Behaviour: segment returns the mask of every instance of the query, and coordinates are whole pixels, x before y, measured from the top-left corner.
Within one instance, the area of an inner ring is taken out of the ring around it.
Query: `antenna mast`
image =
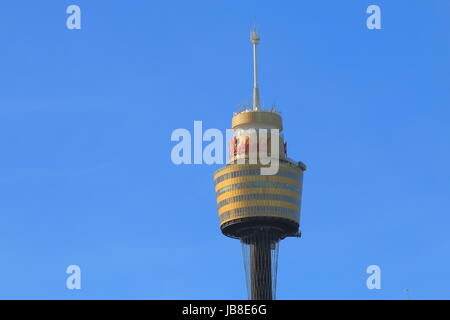
[[[251,38],[250,36],[251,43],[253,44],[253,48],[254,70],[254,77],[253,98],[253,110],[257,112],[260,108],[260,100],[258,84],[257,73],[257,46],[259,43],[260,39],[256,31],[256,29],[253,29],[251,33]]]

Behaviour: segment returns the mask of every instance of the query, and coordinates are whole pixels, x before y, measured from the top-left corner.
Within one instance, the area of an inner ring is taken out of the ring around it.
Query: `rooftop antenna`
[[[253,97],[253,110],[256,111],[260,110],[260,100],[258,84],[257,73],[257,46],[260,42],[260,38],[256,31],[256,27],[252,29],[250,39],[253,45],[253,49],[254,71],[254,76]]]

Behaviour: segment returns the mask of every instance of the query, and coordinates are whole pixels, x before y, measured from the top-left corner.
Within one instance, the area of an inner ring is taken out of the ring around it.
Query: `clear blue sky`
[[[240,104],[251,101],[252,70],[249,32],[255,17],[261,34],[260,85],[263,106],[276,105],[283,113],[290,156],[309,165],[305,178],[302,214],[303,239],[287,239],[280,244],[278,299],[404,299],[406,287],[414,299],[450,298],[450,4],[449,0],[343,1],[174,1],[104,1],[4,0],[0,6],[0,298],[55,299],[246,299],[240,243],[220,235],[212,176],[218,165],[175,166],[170,160],[172,130],[193,127],[193,120],[202,120],[204,128],[229,128],[232,114]],[[82,268],[82,291],[67,291],[65,268],[74,263]],[[82,31],[69,31],[66,27],[66,7],[77,3],[82,9]],[[373,3],[382,8],[382,31],[369,31],[366,27],[366,8]],[[366,267],[375,263],[382,268],[382,290],[376,291],[366,289]]]

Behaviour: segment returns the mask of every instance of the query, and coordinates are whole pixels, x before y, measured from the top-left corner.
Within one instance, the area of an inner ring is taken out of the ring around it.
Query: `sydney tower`
[[[249,298],[253,300],[270,300],[275,298],[279,241],[287,237],[300,237],[300,211],[303,180],[303,176],[306,166],[287,157],[287,145],[284,139],[281,114],[274,110],[263,110],[260,105],[257,71],[257,46],[260,40],[256,31],[252,31],[254,81],[253,94],[253,107],[234,114],[232,120],[233,138],[229,141],[230,145],[229,161],[226,166],[215,173],[214,178],[221,232],[225,235],[240,240],[243,246],[244,262]],[[269,165],[273,168],[275,163],[275,170],[268,170]]]

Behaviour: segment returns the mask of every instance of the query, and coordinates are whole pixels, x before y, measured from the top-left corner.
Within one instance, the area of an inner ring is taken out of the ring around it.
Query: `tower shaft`
[[[271,300],[275,298],[277,271],[279,241],[283,232],[271,226],[262,227],[254,225],[246,230],[241,240],[243,246],[244,264],[246,274],[248,294],[249,298],[253,300]]]
[[[272,274],[271,243],[266,234],[259,233],[255,238],[250,245],[250,262],[251,282],[250,295],[252,300],[273,300],[272,285]]]

